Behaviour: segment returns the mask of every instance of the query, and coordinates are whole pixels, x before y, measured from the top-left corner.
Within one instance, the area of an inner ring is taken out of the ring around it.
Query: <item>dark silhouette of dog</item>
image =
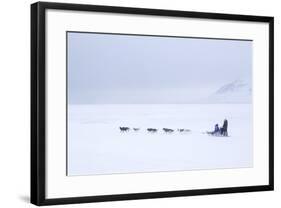
[[[134,131],[139,131],[141,129],[139,128],[133,128]]]
[[[121,132],[126,132],[130,130],[130,128],[128,127],[119,127]]]
[[[171,133],[175,131],[172,129],[167,128],[163,128],[163,131],[166,133]]]
[[[188,129],[178,129],[179,132],[190,132],[190,130]]]
[[[147,131],[152,133],[156,133],[157,131],[157,129],[153,128],[147,128]]]

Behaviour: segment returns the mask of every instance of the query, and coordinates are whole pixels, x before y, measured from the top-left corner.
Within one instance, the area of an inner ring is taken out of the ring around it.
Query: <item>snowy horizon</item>
[[[192,38],[158,37],[84,33],[69,33],[68,34],[68,104],[159,104],[232,103],[251,103],[251,93],[252,75],[252,41],[204,39]],[[230,90],[220,94],[216,93],[225,86],[231,86]],[[239,79],[243,84],[234,84]]]

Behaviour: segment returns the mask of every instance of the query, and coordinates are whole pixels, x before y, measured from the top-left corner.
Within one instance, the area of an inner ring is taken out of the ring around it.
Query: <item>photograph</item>
[[[237,39],[198,37],[172,36],[141,34],[106,33],[90,31],[66,31],[67,109],[66,115],[67,125],[67,149],[66,176],[76,176],[122,174],[204,170],[249,168],[253,167],[253,110],[252,93],[253,41],[249,39]]]
[[[31,69],[30,78],[31,84],[30,173],[30,202],[36,205],[51,205],[177,197],[264,191],[274,191],[274,16],[267,16],[229,13],[216,13],[217,10],[207,12],[174,9],[169,10],[160,8],[80,4],[48,2],[36,2],[31,5],[31,52],[30,57]]]

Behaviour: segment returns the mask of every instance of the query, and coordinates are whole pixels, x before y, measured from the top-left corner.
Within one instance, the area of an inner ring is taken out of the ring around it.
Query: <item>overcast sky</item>
[[[252,41],[222,40],[190,38],[161,37],[84,33],[76,33],[68,32],[68,98],[70,104],[152,104],[161,103],[165,104],[176,103],[189,103],[212,94],[223,85],[238,79],[242,79],[250,83],[252,75]]]

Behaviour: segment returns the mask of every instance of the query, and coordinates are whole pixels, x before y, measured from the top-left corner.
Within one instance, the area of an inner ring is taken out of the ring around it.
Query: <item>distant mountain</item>
[[[216,93],[217,94],[222,94],[236,92],[251,92],[251,88],[248,84],[241,80],[236,80],[232,82],[225,85],[224,85],[217,90]]]
[[[234,81],[226,84],[220,87],[215,93],[211,95],[206,99],[205,103],[251,103],[252,101],[252,89],[251,85],[247,82],[243,80],[236,80]]]

